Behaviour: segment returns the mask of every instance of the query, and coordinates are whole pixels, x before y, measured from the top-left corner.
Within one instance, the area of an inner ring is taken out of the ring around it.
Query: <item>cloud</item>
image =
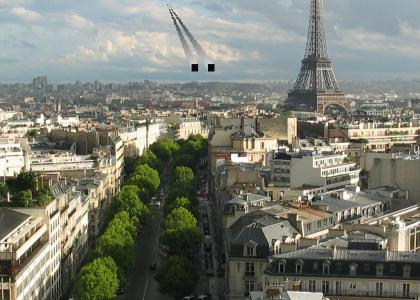
[[[385,54],[394,56],[397,54],[401,56],[420,59],[420,53],[418,50],[418,43],[413,40],[413,36],[419,38],[420,36],[420,32],[403,23],[400,27],[401,34],[396,36],[387,35],[383,33],[369,31],[361,28],[351,29],[342,29],[338,27],[335,28],[337,35],[341,37],[338,43],[347,48],[362,51],[366,51]]]
[[[75,13],[70,13],[72,14],[65,15],[64,18],[65,22],[71,27],[75,28],[76,29],[91,29],[95,27],[94,23],[87,19]]]
[[[41,19],[43,17],[38,12],[31,10],[21,6],[17,7],[13,7],[11,10],[11,11],[12,14],[21,18],[28,21],[36,21]]]

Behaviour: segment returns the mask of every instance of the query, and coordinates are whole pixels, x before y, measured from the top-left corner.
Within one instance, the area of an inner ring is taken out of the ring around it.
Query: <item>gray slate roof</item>
[[[4,239],[7,236],[17,227],[30,217],[31,216],[6,208],[0,208],[0,241]]]

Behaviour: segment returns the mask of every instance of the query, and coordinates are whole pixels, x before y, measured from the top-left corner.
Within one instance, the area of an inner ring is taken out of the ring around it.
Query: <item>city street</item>
[[[157,299],[162,300],[171,299],[173,298],[161,294],[158,289],[158,284],[154,278],[157,270],[149,270],[150,264],[157,263],[157,267],[159,267],[161,263],[161,257],[158,253],[158,243],[160,227],[160,224],[163,214],[164,199],[161,199],[161,206],[159,207],[154,206],[150,208],[154,215],[148,219],[147,222],[142,229],[142,232],[139,237],[136,251],[137,255],[136,265],[129,283],[125,294],[120,296],[119,299],[132,300],[153,300]]]

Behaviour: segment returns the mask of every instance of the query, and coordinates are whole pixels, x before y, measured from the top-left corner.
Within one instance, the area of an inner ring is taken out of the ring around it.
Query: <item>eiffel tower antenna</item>
[[[324,114],[327,108],[332,105],[339,106],[343,109],[348,112],[349,106],[344,95],[341,91],[333,70],[332,63],[328,56],[324,23],[323,6],[323,0],[311,0],[309,27],[305,55],[302,61],[302,66],[297,79],[292,89],[288,95],[287,104],[295,108],[316,111],[319,113]]]

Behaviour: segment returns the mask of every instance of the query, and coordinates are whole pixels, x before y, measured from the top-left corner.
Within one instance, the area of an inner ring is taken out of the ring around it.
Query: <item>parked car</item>
[[[149,270],[154,271],[157,269],[157,263],[151,263],[149,266]]]

